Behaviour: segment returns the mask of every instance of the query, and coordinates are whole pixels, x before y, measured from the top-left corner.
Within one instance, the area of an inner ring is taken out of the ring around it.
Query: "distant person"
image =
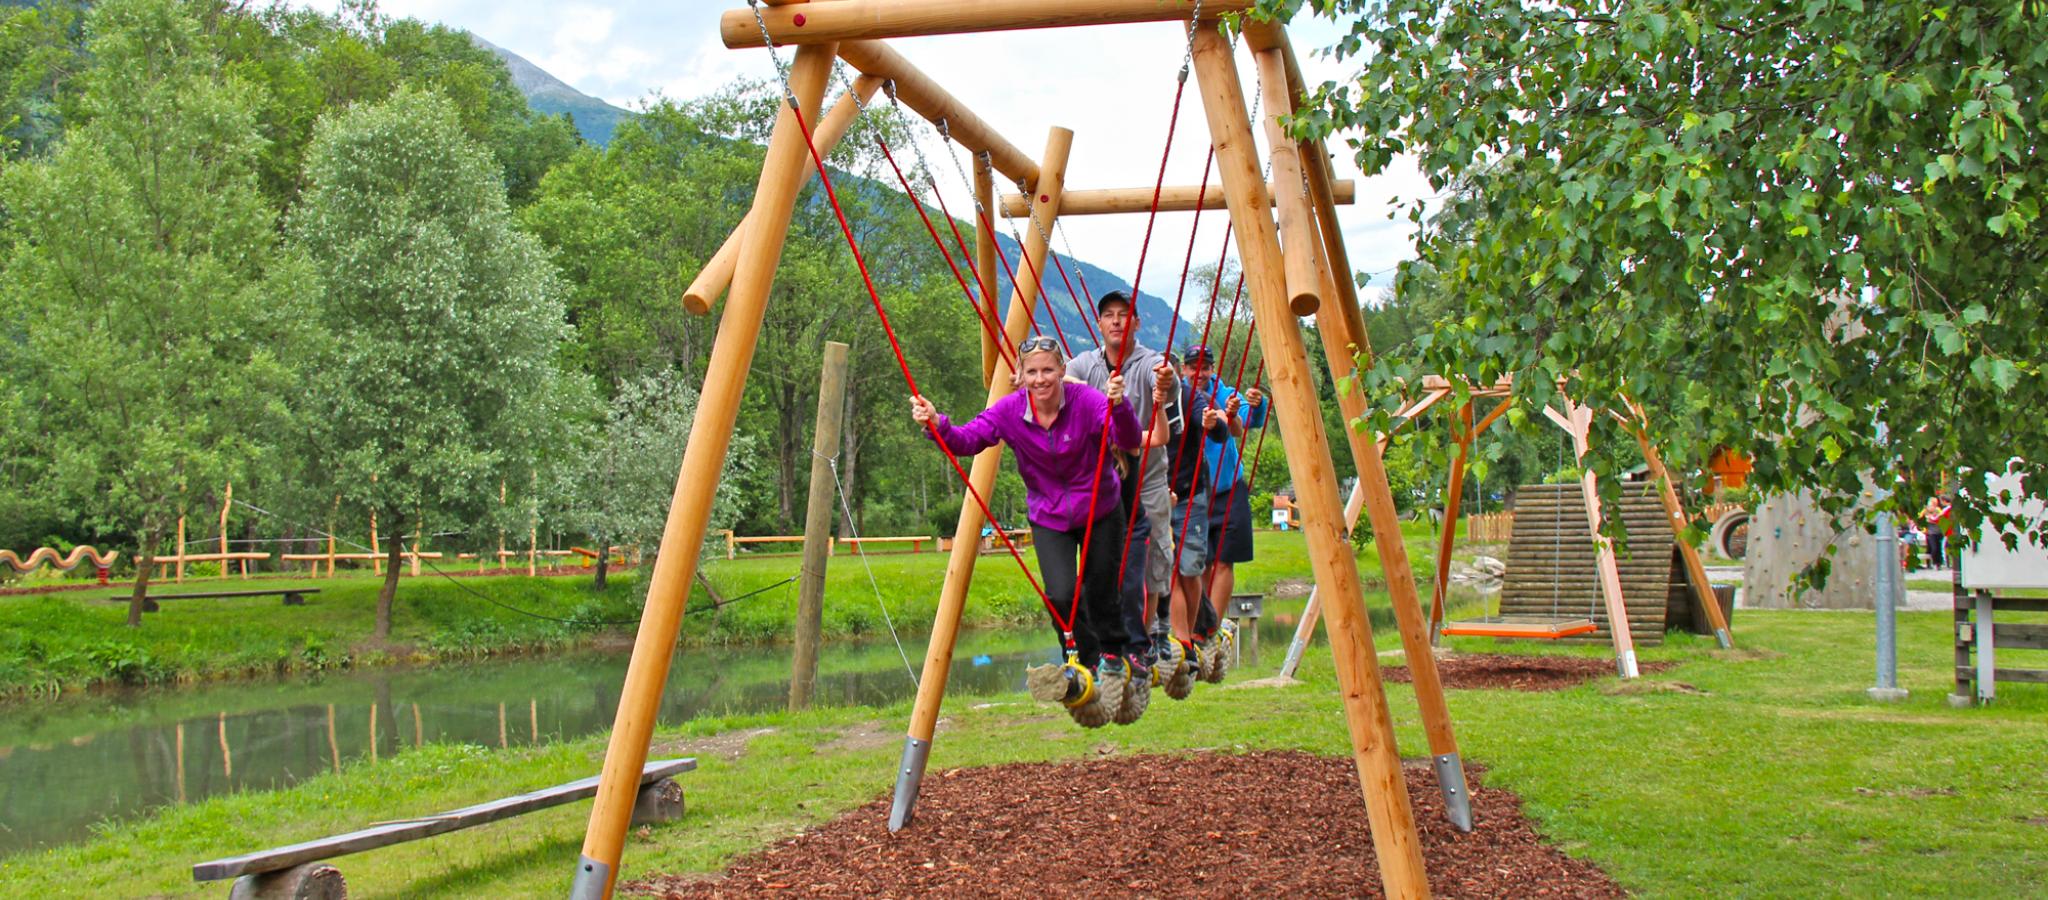
[[[1949,537],[1953,534],[1952,507],[1945,491],[1937,491],[1922,511],[1919,518],[1926,523],[1926,541],[1930,566],[1937,568],[1949,568],[1952,562],[1949,557]]]
[[[1166,452],[1146,452],[1145,447],[1157,447],[1166,443],[1166,432],[1155,428],[1175,414],[1153,403],[1154,393],[1164,393],[1167,408],[1177,404],[1179,379],[1157,351],[1144,346],[1136,337],[1139,321],[1131,298],[1122,291],[1110,291],[1097,300],[1100,347],[1076,355],[1067,365],[1066,375],[1104,391],[1113,372],[1123,373],[1126,397],[1148,437],[1140,448],[1123,452],[1119,470],[1125,473],[1120,499],[1128,529],[1128,553],[1120,544],[1117,555],[1126,558],[1121,578],[1123,618],[1129,635],[1130,652],[1150,664],[1158,650],[1152,644],[1152,612],[1167,593],[1171,547],[1168,478]],[[1133,519],[1129,512],[1140,505],[1143,511]]]
[[[1028,676],[1035,697],[1065,703],[1078,722],[1097,728],[1140,691],[1149,695],[1149,672],[1129,658],[1131,643],[1122,619],[1116,583],[1118,558],[1126,528],[1117,503],[1121,484],[1114,464],[1096,464],[1106,424],[1111,450],[1135,448],[1143,438],[1119,376],[1110,377],[1106,394],[1065,378],[1066,361],[1053,338],[1035,335],[1018,346],[1019,371],[1012,377],[1022,389],[1003,397],[966,423],[954,424],[922,396],[911,396],[911,418],[955,454],[973,454],[1001,442],[1009,446],[1027,493],[1027,511],[1040,571],[1041,585],[1051,603],[1063,612],[1073,608],[1071,663],[1087,670],[1101,703],[1093,702],[1061,666],[1036,667]],[[1086,571],[1077,573],[1084,539],[1087,543]]]

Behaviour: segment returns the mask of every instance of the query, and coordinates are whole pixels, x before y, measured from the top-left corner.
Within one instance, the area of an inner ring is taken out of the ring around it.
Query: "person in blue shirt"
[[[1245,483],[1239,444],[1249,430],[1263,426],[1270,408],[1262,391],[1253,386],[1241,394],[1213,373],[1214,357],[1207,346],[1197,346],[1183,357],[1183,375],[1193,386],[1193,393],[1204,404],[1224,410],[1228,436],[1224,439],[1206,438],[1203,455],[1206,479],[1213,493],[1208,517],[1210,566],[1207,576],[1210,588],[1196,627],[1197,636],[1205,637],[1218,626],[1217,611],[1225,609],[1234,586],[1234,565],[1254,559],[1249,485]]]

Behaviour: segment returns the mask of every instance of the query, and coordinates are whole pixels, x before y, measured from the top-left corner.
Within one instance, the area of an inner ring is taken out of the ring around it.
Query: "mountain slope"
[[[477,45],[494,53],[505,62],[515,85],[526,97],[530,106],[537,111],[548,115],[569,114],[585,140],[600,146],[607,144],[618,124],[634,114],[597,98],[581,93],[524,58],[471,33],[470,38]]]

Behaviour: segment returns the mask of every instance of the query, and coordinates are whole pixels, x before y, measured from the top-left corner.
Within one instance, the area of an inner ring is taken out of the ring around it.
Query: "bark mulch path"
[[[1019,764],[932,772],[923,784],[916,821],[896,836],[887,833],[888,796],[741,859],[717,876],[657,876],[624,885],[632,893],[672,898],[755,896],[907,897],[924,895],[1035,898],[1050,896],[1381,896],[1381,886],[1353,761],[1298,752],[1260,752],[1240,755],[1118,756],[1080,762]],[[1459,834],[1444,821],[1435,779],[1424,763],[1404,766],[1433,890],[1440,897],[1619,898],[1625,891],[1591,863],[1570,858],[1539,841],[1514,794],[1484,787],[1473,768],[1475,831]]]
[[[1535,692],[1562,690],[1595,680],[1616,677],[1615,662],[1611,659],[1580,657],[1497,654],[1444,655],[1437,659],[1438,672],[1447,689],[1504,689]],[[1382,668],[1383,679],[1406,684],[1413,679],[1406,666],[1387,666]],[[1671,668],[1675,662],[1639,662],[1640,673],[1650,674]]]

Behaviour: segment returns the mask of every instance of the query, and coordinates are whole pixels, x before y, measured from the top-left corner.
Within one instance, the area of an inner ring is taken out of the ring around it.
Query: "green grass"
[[[152,591],[239,589],[290,584],[321,589],[304,607],[283,607],[277,597],[167,602],[138,629],[126,628],[126,587],[48,594],[0,596],[0,699],[47,696],[107,685],[157,685],[552,650],[630,636],[634,628],[606,622],[637,622],[646,589],[638,572],[615,573],[605,593],[592,593],[589,576],[444,578],[429,572],[418,578],[401,577],[390,642],[370,642],[379,579],[367,574],[312,579],[284,576],[158,584]],[[828,566],[823,633],[829,638],[881,635],[892,620],[900,631],[923,632],[934,618],[946,555],[927,553],[869,555],[873,584],[859,557],[841,553]],[[782,583],[799,571],[795,555],[708,560],[704,576],[731,605],[714,610],[702,587],[693,587],[681,638],[685,645],[762,643],[787,640],[792,631],[796,586]],[[981,557],[969,595],[965,624],[982,628],[1041,622],[1042,607],[1017,565],[1003,553]],[[1305,577],[1308,558],[1300,532],[1259,534],[1259,561],[1241,568],[1238,591],[1265,591],[1281,577]],[[1427,535],[1419,526],[1407,535],[1420,572],[1425,570]],[[1376,553],[1361,555],[1369,587],[1378,586]]]
[[[2040,768],[2048,753],[2048,686],[2000,685],[2000,703],[1988,709],[1950,710],[1946,613],[1901,614],[1901,681],[1913,696],[1894,706],[1869,703],[1871,618],[1867,613],[1744,611],[1737,616],[1735,652],[1680,634],[1641,657],[1679,665],[1624,689],[1611,680],[1553,694],[1455,690],[1449,698],[1466,758],[1486,767],[1485,783],[1517,792],[1548,841],[1601,866],[1633,891],[1648,896],[2012,896],[2048,885],[2048,787]],[[317,778],[286,791],[213,800],[110,828],[92,842],[0,863],[0,884],[9,895],[218,895],[222,887],[192,885],[188,866],[197,861],[450,808],[595,772],[604,744],[594,738],[523,751],[433,746]],[[685,777],[691,813],[682,821],[630,835],[624,875],[702,871],[888,792],[907,707],[899,706],[699,720],[657,733],[656,753],[699,755],[701,769]],[[1012,761],[1091,757],[1106,743],[1125,753],[1292,748],[1343,756],[1349,747],[1327,652],[1309,653],[1299,686],[1201,690],[1184,704],[1160,701],[1138,726],[1087,732],[1026,702],[950,701],[933,751],[933,770]],[[559,893],[578,851],[589,805],[576,804],[480,829],[338,860],[357,896],[527,896]],[[1401,745],[1412,756],[1424,748],[1411,692],[1391,684],[1388,694]],[[1604,648],[1465,641],[1457,649],[1606,655]],[[1282,652],[1269,644],[1252,677],[1272,671]],[[708,745],[710,740],[746,748],[736,760]]]

